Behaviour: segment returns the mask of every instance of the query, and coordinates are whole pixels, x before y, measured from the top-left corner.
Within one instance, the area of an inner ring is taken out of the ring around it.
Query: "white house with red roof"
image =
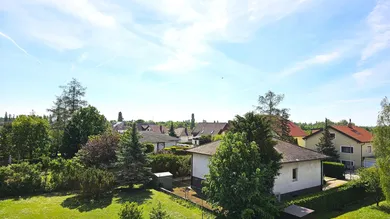
[[[344,164],[347,168],[351,168],[368,167],[375,165],[374,149],[372,145],[373,137],[372,133],[363,128],[354,125],[350,122],[347,126],[338,125],[334,125],[328,126],[334,145],[340,156],[340,162]],[[309,149],[316,150],[316,146],[319,142],[320,138],[323,134],[323,130],[319,130],[303,138],[305,141],[305,147]]]

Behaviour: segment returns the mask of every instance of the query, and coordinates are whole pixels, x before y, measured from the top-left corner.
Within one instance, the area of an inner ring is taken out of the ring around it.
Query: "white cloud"
[[[84,62],[88,57],[88,53],[87,52],[83,52],[85,53],[82,53],[79,57],[77,61],[80,63]]]
[[[373,73],[371,69],[368,69],[352,74],[352,76],[356,81],[359,85],[361,85],[365,83],[369,78],[369,77],[373,75]]]
[[[28,56],[33,58],[40,64],[42,63],[35,57],[31,55],[24,49],[15,42],[12,38],[5,34],[1,32],[0,31],[0,36],[1,36],[5,38],[15,45],[16,47]]]
[[[366,21],[370,29],[369,35],[371,39],[367,46],[363,49],[361,56],[361,60],[365,60],[371,57],[377,53],[381,51],[390,47],[390,1],[386,0],[379,0],[374,8],[368,16]]]

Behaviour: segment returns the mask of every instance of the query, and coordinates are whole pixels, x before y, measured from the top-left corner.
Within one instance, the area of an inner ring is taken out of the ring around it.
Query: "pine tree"
[[[192,113],[191,118],[190,129],[193,130],[195,126],[195,118],[194,113]]]
[[[149,182],[149,178],[151,175],[151,170],[147,166],[148,161],[145,153],[145,149],[143,145],[139,142],[139,138],[138,133],[136,127],[136,123],[132,123],[132,128],[126,131],[121,137],[119,145],[119,150],[117,151],[117,155],[118,161],[117,165],[119,169],[118,174],[118,178],[123,185],[128,185],[131,187],[136,184],[145,184]]]
[[[170,127],[169,132],[169,136],[173,137],[177,137],[176,134],[174,130],[173,122],[172,121]]]
[[[325,126],[323,131],[323,135],[320,139],[319,143],[315,146],[317,147],[317,151],[326,155],[330,157],[330,160],[335,161],[336,161],[339,159],[339,155],[333,143],[330,135],[329,128],[327,124],[327,119],[325,119]]]
[[[118,115],[118,121],[117,119],[118,122],[122,122],[124,119],[122,115],[122,112],[119,112]]]
[[[8,115],[6,111],[5,113],[4,122],[8,122]]]

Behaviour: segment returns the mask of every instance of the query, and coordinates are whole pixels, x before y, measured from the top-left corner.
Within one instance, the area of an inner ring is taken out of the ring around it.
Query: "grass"
[[[144,218],[149,218],[149,213],[154,206],[159,202],[166,211],[174,218],[202,218],[202,211],[198,208],[183,201],[175,199],[168,195],[155,190],[141,190],[128,192],[124,191],[118,192],[111,196],[103,198],[99,201],[80,199],[76,194],[66,195],[46,194],[44,195],[13,199],[0,200],[0,218],[5,219],[22,218],[110,218],[118,218],[118,213],[121,207],[121,204],[127,201],[134,201],[139,203],[143,208],[143,214]],[[207,216],[204,218],[213,218],[212,215],[204,213]]]
[[[385,219],[390,218],[390,204],[385,202],[381,202],[379,207],[375,206],[377,205],[375,204],[360,208],[356,210],[348,212],[349,213],[342,214],[335,218],[340,219],[350,219],[354,218],[358,219],[362,218],[377,219]]]

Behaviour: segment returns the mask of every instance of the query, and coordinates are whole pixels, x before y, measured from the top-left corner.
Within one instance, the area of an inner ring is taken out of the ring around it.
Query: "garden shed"
[[[172,190],[172,186],[173,176],[170,172],[161,172],[159,173],[154,173],[154,179],[158,187],[163,187],[163,188],[168,190]]]

